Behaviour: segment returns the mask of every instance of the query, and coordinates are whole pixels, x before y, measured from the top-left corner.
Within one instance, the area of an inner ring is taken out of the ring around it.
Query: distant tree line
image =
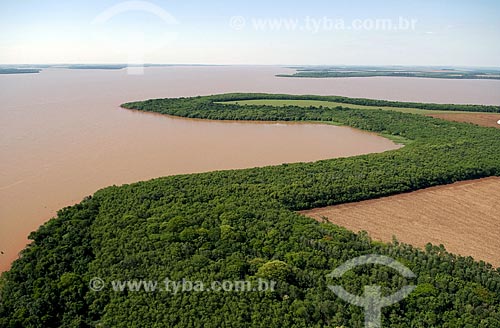
[[[387,70],[365,71],[361,70],[357,71],[339,71],[323,70],[319,69],[313,70],[302,69],[293,74],[278,74],[277,77],[313,78],[337,78],[360,77],[402,77],[425,78],[452,79],[481,79],[500,80],[499,71],[495,71],[491,73],[479,71],[467,71],[445,70],[437,72],[427,71],[401,71]]]

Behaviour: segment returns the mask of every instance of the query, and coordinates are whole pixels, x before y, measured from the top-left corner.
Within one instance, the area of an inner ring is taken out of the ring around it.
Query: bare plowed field
[[[446,113],[442,114],[435,114],[427,115],[433,117],[451,121],[471,123],[476,124],[481,126],[492,127],[500,128],[500,124],[497,123],[500,119],[500,114],[494,114],[488,113],[484,114],[480,113]]]
[[[495,266],[500,267],[500,178],[496,177],[456,183],[449,185],[430,188],[414,192],[366,201],[310,210],[300,212],[305,215],[321,221],[326,217],[328,221],[356,232],[364,230],[375,240],[391,241],[393,234],[399,241],[423,248],[429,241],[435,245],[443,244],[448,251],[491,263]]]

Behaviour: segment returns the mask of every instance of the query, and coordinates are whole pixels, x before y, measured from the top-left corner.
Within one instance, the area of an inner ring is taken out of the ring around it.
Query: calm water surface
[[[16,75],[0,75],[0,253],[0,271],[5,270],[27,242],[26,236],[55,214],[59,208],[73,204],[100,188],[110,185],[128,183],[167,175],[279,164],[286,162],[309,161],[383,151],[398,148],[391,142],[375,135],[348,128],[313,124],[291,124],[218,122],[182,119],[120,109],[119,105],[124,102],[152,98],[190,96],[229,92],[280,92],[284,93],[338,95],[396,100],[459,103],[500,104],[500,81],[487,81],[392,78],[308,79],[274,78],[275,74],[290,71],[286,69],[273,67],[169,67],[165,68],[146,68],[144,76],[128,76],[125,71],[75,70],[50,69],[38,74]]]

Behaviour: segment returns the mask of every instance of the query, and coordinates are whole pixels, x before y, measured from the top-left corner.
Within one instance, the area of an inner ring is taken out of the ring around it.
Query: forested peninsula
[[[498,129],[445,121],[421,115],[388,110],[349,108],[346,104],[480,112],[500,112],[497,106],[419,104],[333,97],[254,94],[228,94],[203,97],[149,100],[123,104],[124,108],[184,117],[221,120],[310,121],[345,125],[406,141],[403,148],[382,153],[304,163],[166,177],[122,186],[112,186],[98,191],[78,204],[58,211],[58,215],[29,236],[33,241],[0,279],[0,327],[91,327],[152,326],[187,327],[362,327],[364,322],[363,309],[349,304],[337,297],[326,285],[335,282],[354,294],[361,295],[366,284],[381,284],[383,295],[390,295],[406,285],[417,285],[416,289],[403,301],[383,309],[383,327],[500,327],[500,270],[486,263],[448,253],[443,247],[430,245],[422,250],[394,241],[389,244],[373,241],[364,233],[357,234],[328,223],[319,223],[295,211],[386,196],[464,180],[500,175],[500,133]],[[134,279],[161,280],[165,278],[209,281],[231,279],[235,280],[264,278],[279,282],[275,291],[236,293],[207,293],[117,292],[107,288],[97,292],[88,287],[93,277],[100,277],[105,281]],[[367,254],[387,255],[401,262],[417,274],[415,279],[404,278],[392,269],[377,265],[362,266],[335,280],[326,277],[331,271],[350,259]],[[230,104],[226,102],[252,99],[320,100],[347,103],[335,108]]]

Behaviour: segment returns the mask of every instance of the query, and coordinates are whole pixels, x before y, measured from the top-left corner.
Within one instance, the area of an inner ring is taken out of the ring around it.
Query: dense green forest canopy
[[[331,224],[318,222],[297,214],[297,210],[374,198],[469,179],[500,175],[500,130],[446,121],[418,115],[391,111],[347,108],[244,106],[219,102],[252,99],[304,99],[305,96],[250,94],[231,94],[205,97],[151,100],[124,104],[126,108],[186,117],[229,120],[306,121],[334,122],[411,141],[402,149],[381,153],[307,163],[285,164],[279,166],[166,177],[119,187],[114,186],[103,189],[74,206],[66,208],[30,236],[33,242],[0,281],[0,327],[92,326],[111,327],[129,326],[134,327],[359,327],[363,326],[363,309],[348,304],[334,295],[326,286],[332,283],[340,284],[351,293],[363,295],[363,285],[380,284],[385,296],[411,283],[418,286],[408,298],[383,310],[383,327],[500,327],[500,271],[485,263],[447,253],[443,247],[428,245],[424,251],[398,243],[385,244],[371,241],[366,234],[356,234]],[[99,276],[106,282],[119,279],[172,280],[188,279],[205,281],[267,278],[279,282],[276,291],[237,293],[178,293],[115,292],[107,288],[97,293],[89,289],[89,280]],[[326,275],[346,261],[363,254],[380,254],[390,256],[410,268],[416,275],[416,279],[406,279],[386,267],[375,265],[362,266],[333,281]],[[386,106],[390,102],[334,97],[307,96],[312,99]],[[411,103],[412,108],[449,108],[455,110],[461,106]],[[498,111],[498,107],[468,106],[467,111]]]
[[[162,103],[166,105],[175,103],[181,110],[188,106],[189,112],[182,116],[195,115],[196,109],[203,109],[203,106],[210,106],[211,110],[210,115],[216,110],[218,111],[230,109],[235,110],[242,110],[240,107],[228,105],[238,105],[233,102],[258,101],[262,101],[266,100],[275,101],[298,101],[327,102],[336,104],[346,104],[345,108],[364,109],[359,107],[346,105],[354,105],[368,107],[367,109],[373,109],[377,107],[384,109],[391,108],[410,109],[415,110],[420,109],[429,111],[450,112],[483,112],[500,113],[500,106],[448,104],[420,103],[379,100],[360,98],[353,98],[337,96],[297,95],[275,94],[253,93],[235,93],[216,96],[189,98],[151,100],[144,102],[129,103],[122,105],[126,108],[160,112],[160,109],[153,107],[157,104]],[[270,111],[279,106],[268,106],[262,105],[252,108],[246,108],[247,119],[260,120],[260,117],[251,115],[250,110],[263,109]],[[274,116],[274,120],[304,120],[304,117],[286,115],[281,117]],[[292,108],[302,106],[288,106]],[[309,107],[322,107],[314,105]],[[220,106],[221,103],[227,106]],[[341,105],[335,107],[343,107]]]
[[[250,100],[245,100],[222,102],[224,104],[251,105],[266,105],[275,107],[284,106],[313,107],[325,107],[334,108],[339,107],[361,109],[390,110],[423,115],[444,114],[476,114],[480,112],[470,112],[461,110],[459,111],[454,111],[449,109],[445,110],[436,110],[438,109],[430,110],[407,107],[398,107],[376,106],[359,105],[355,104],[329,101],[311,100],[302,100],[264,99],[254,99]]]

